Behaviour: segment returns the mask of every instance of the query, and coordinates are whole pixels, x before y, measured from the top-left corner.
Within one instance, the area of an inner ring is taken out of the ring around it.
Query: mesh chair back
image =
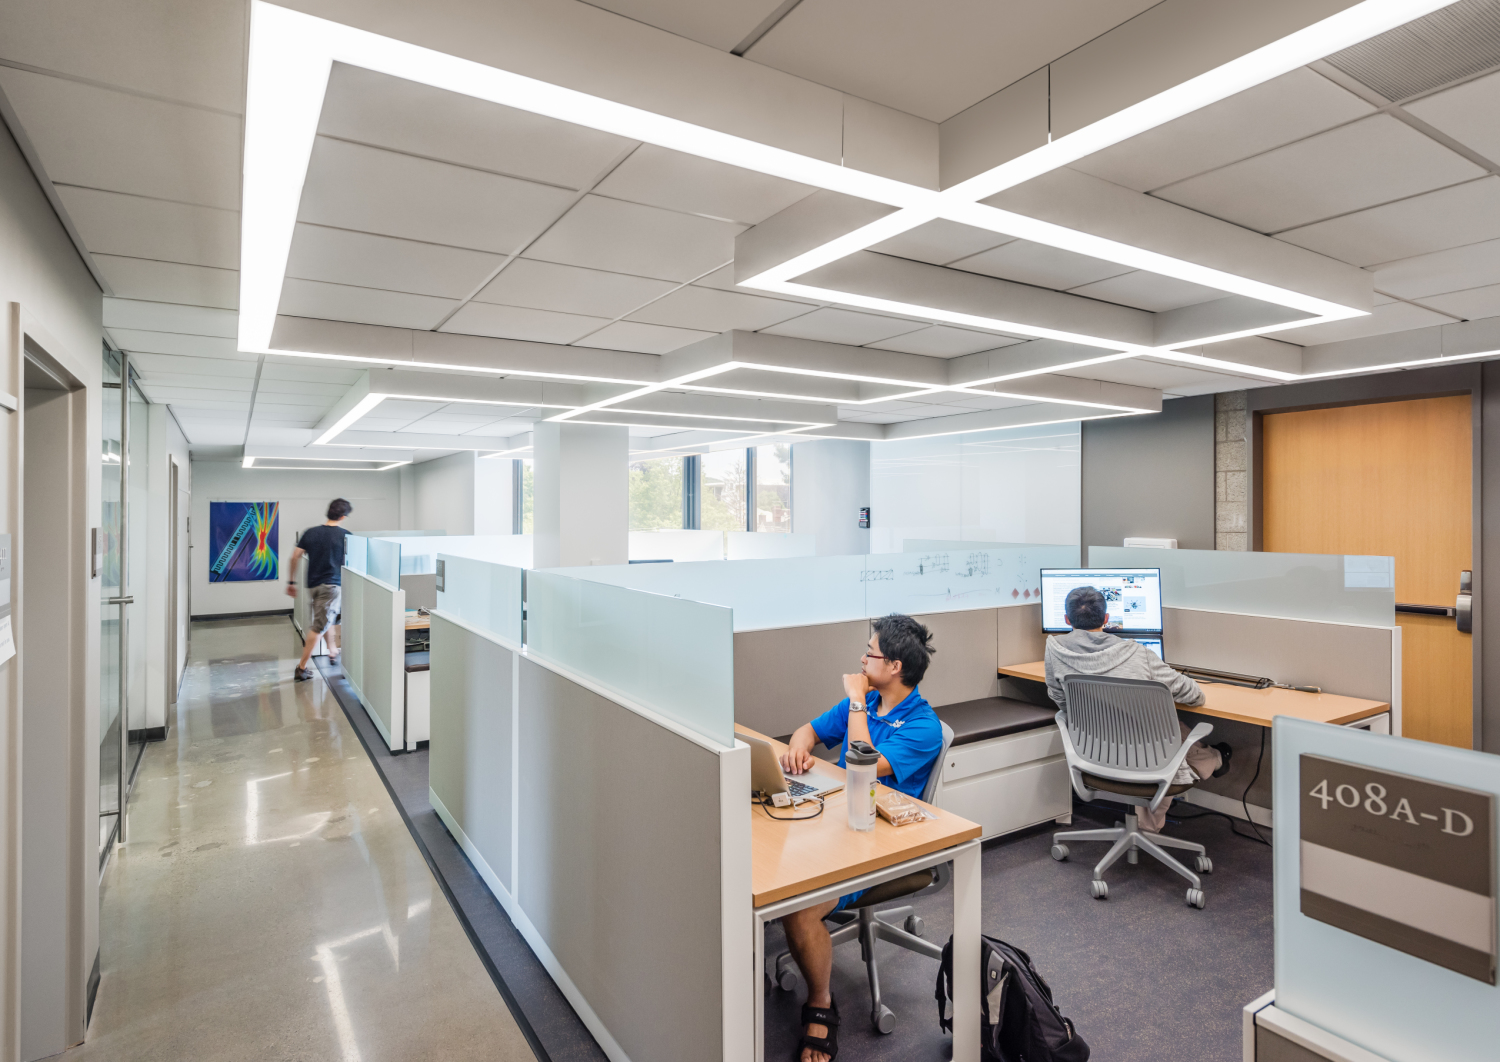
[[[922,795],[924,802],[930,803],[934,802],[941,788],[941,779],[946,758],[955,736],[953,729],[947,723],[940,721],[943,737],[942,747],[930,773]]]
[[[1078,754],[1091,763],[1114,768],[1149,770],[1166,765],[1181,746],[1181,734],[1173,700],[1165,684],[1154,681],[1070,674],[1063,677],[1068,731]]]

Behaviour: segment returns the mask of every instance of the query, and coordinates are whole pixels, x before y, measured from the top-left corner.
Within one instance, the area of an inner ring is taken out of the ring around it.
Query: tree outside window
[[[747,530],[746,511],[746,451],[742,449],[715,452],[703,455],[700,464],[702,471],[702,502],[701,525],[703,530],[742,531]]]
[[[756,513],[755,527],[757,531],[790,533],[791,529],[791,457],[789,444],[775,444],[756,447],[755,471]]]
[[[647,530],[681,529],[683,525],[683,493],[682,476],[683,460],[679,456],[632,461],[629,469],[630,531]]]

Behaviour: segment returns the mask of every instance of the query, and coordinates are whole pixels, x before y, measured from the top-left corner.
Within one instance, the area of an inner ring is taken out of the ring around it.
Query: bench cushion
[[[428,671],[430,667],[430,651],[423,651],[419,652],[409,652],[405,654],[405,671],[410,672]]]
[[[939,718],[953,729],[955,734],[953,745],[958,746],[1016,733],[1055,725],[1056,708],[1039,707],[1028,702],[1004,697],[993,697],[941,706],[934,709]]]

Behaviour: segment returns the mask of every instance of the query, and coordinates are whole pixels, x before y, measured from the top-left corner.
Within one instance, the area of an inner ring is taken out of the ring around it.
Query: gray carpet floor
[[[1051,825],[989,843],[983,851],[983,932],[1026,950],[1052,990],[1060,1008],[1091,1046],[1093,1062],[1240,1062],[1241,1007],[1272,987],[1273,975],[1271,848],[1232,834],[1228,821],[1215,815],[1188,821],[1187,809],[1165,831],[1206,845],[1215,867],[1205,878],[1206,908],[1200,911],[1185,904],[1186,882],[1146,856],[1134,867],[1122,861],[1109,871],[1110,899],[1096,902],[1089,894],[1092,866],[1107,850],[1103,843],[1074,843],[1069,861],[1059,864],[1049,856]],[[936,1062],[950,1058],[949,1038],[939,1031],[934,993],[937,964],[889,944],[878,944],[884,1002],[898,1015],[894,1032],[882,1037],[870,1027],[868,986],[857,943],[841,947],[835,957],[834,989],[842,1017],[840,1058],[869,1062]],[[793,1059],[804,985],[791,993],[772,988],[767,1001],[766,1058],[772,1062]],[[926,937],[941,944],[951,936],[951,893],[945,891],[920,898],[915,905],[926,922]],[[1079,808],[1074,829],[1113,824],[1118,816],[1103,808]],[[767,954],[785,950],[779,926],[768,927]]]

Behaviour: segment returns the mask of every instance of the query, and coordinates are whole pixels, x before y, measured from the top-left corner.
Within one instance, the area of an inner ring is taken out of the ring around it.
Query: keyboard
[[[818,792],[819,787],[789,778],[787,780],[788,792],[793,801],[798,801],[810,797]]]

